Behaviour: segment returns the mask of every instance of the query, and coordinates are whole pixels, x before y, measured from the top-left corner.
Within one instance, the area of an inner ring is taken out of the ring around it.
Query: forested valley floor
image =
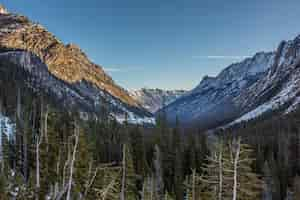
[[[284,116],[275,115],[270,118],[260,118],[237,126],[227,130],[208,135],[196,128],[185,129],[180,126],[180,120],[173,128],[167,125],[164,115],[159,116],[155,127],[144,127],[125,123],[121,125],[110,117],[103,102],[103,115],[93,120],[82,120],[79,113],[67,111],[58,106],[58,102],[51,101],[51,97],[28,88],[20,79],[20,73],[15,71],[3,72],[0,65],[0,104],[1,118],[0,135],[0,200],[18,199],[23,200],[32,199],[71,200],[75,199],[100,200],[172,200],[217,200],[225,199],[240,200],[253,200],[258,199],[269,200],[300,199],[300,111]]]

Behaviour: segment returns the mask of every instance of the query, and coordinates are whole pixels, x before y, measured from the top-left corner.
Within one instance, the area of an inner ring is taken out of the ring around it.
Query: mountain
[[[116,117],[119,121],[123,121],[127,115],[131,121],[145,122],[153,121],[152,114],[147,111],[134,99],[129,94],[126,90],[116,84],[104,71],[101,66],[97,65],[90,61],[85,53],[77,46],[73,44],[64,44],[41,25],[30,21],[27,17],[10,13],[2,6],[0,9],[0,44],[2,52],[0,58],[10,62],[20,69],[24,69],[28,72],[28,76],[32,77],[41,85],[35,85],[28,83],[32,88],[38,87],[42,90],[51,91],[53,96],[57,99],[63,99],[64,103],[80,110],[81,112],[89,114],[97,114],[102,104],[106,104],[110,111],[111,115]],[[28,80],[28,77],[23,78]]]
[[[154,113],[160,109],[165,105],[165,106],[171,103],[184,94],[187,91],[181,90],[169,90],[155,89],[141,88],[143,89],[132,91],[130,92],[132,97],[137,101],[145,108],[149,111],[149,112]]]
[[[170,122],[174,122],[177,115],[182,124],[189,125],[195,125],[204,128],[213,128],[219,125],[237,123],[245,120],[249,120],[272,111],[280,109],[284,114],[292,111],[297,107],[300,101],[300,35],[293,40],[289,41],[282,41],[277,49],[273,52],[261,52],[256,54],[252,57],[231,65],[226,68],[216,77],[204,77],[199,85],[169,105],[164,109]]]

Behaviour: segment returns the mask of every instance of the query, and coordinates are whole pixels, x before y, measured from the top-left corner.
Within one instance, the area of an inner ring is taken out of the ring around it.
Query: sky
[[[138,89],[143,87],[169,89],[191,89],[197,85],[205,75],[215,76],[223,69],[233,62],[237,62],[260,51],[272,51],[276,49],[280,41],[292,39],[300,33],[299,14],[300,0],[294,0],[177,0],[31,0],[2,0],[1,3],[11,12],[16,12],[27,16],[32,20],[40,23],[53,33],[65,43],[75,43],[83,49],[92,61],[102,66],[118,84],[127,89]]]

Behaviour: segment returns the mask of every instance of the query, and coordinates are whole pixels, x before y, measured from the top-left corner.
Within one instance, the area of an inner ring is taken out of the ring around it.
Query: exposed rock
[[[49,68],[50,72],[59,78],[70,83],[73,83],[78,81],[85,80],[104,90],[128,104],[132,106],[139,106],[135,100],[122,88],[115,84],[111,77],[104,72],[101,66],[95,64],[90,61],[80,48],[73,44],[65,45],[49,32],[41,25],[30,22],[26,17],[12,14],[0,14],[0,45],[4,47],[24,50],[29,51],[37,55],[46,63]]]
[[[24,16],[4,12],[0,12],[0,46],[4,49],[11,50],[8,52],[2,51],[0,58],[9,60],[31,72],[30,76],[40,83],[35,85],[31,83],[28,85],[33,88],[42,87],[38,89],[46,91],[51,91],[55,98],[63,101],[67,107],[94,115],[99,114],[100,105],[104,100],[108,105],[110,114],[120,121],[128,120],[135,123],[153,122],[152,114],[148,112],[134,99],[129,94],[126,90],[114,83],[111,77],[106,74],[101,66],[95,64],[89,60],[87,56],[79,47],[74,44],[64,44],[52,34],[39,24],[34,23]],[[41,78],[40,74],[45,74]]]
[[[205,128],[213,128],[222,124],[226,124],[231,122],[235,123],[257,117],[269,111],[278,109],[284,106],[288,107],[285,112],[290,112],[297,107],[300,102],[300,45],[300,36],[291,41],[285,41],[281,43],[276,51],[267,53],[263,52],[257,54],[251,58],[248,58],[239,63],[233,64],[226,68],[216,77],[205,77],[197,87],[166,107],[168,118],[171,122],[175,122],[175,116],[178,116],[180,120],[183,124],[193,124]]]
[[[144,88],[139,90],[131,91],[131,96],[135,99],[145,108],[152,113],[156,112],[164,106],[166,106],[174,101],[178,98],[182,96],[186,91],[182,90],[170,90],[152,89],[148,89]]]
[[[2,5],[0,3],[0,14],[8,14],[8,12],[6,8]]]

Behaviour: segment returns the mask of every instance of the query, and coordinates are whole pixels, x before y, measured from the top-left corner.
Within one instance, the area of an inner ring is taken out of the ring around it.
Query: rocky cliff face
[[[112,95],[129,104],[133,106],[138,106],[137,102],[133,100],[126,91],[114,83],[114,82],[103,70],[99,65],[92,63],[80,48],[73,44],[69,44],[65,45],[42,26],[39,24],[33,23],[27,18],[23,16],[0,12],[0,45],[4,47],[25,50],[33,53],[39,57],[48,67],[50,72],[59,78],[67,82],[72,83],[83,80],[90,82],[101,89],[105,90]]]
[[[299,103],[299,86],[300,73],[299,69],[300,49],[300,36],[291,41],[285,41],[281,43],[276,51],[267,53],[263,52],[257,54],[251,58],[248,58],[239,63],[233,64],[226,68],[216,77],[205,77],[197,87],[166,107],[168,118],[171,122],[175,121],[174,116],[178,116],[181,121],[186,124],[193,124],[207,128],[215,127],[221,124],[226,124],[236,120],[236,122],[253,118],[268,111],[277,109],[284,106],[287,107],[286,113],[292,111]]]
[[[132,97],[138,101],[142,106],[152,113],[156,112],[164,106],[168,105],[184,94],[187,91],[181,90],[169,90],[155,89],[151,89],[143,88],[143,89],[132,91],[130,92]]]
[[[4,6],[0,4],[0,13],[3,14],[8,14],[8,12]]]
[[[152,115],[142,108],[136,100],[132,98],[126,90],[115,84],[111,77],[107,75],[99,65],[92,63],[80,48],[73,44],[64,44],[42,26],[32,22],[26,17],[19,15],[9,13],[4,11],[0,13],[0,46],[6,49],[15,50],[3,54],[1,57],[12,61],[19,66],[22,66],[27,69],[31,68],[44,73],[47,71],[47,75],[42,77],[37,77],[41,83],[44,87],[54,91],[58,99],[62,93],[70,97],[67,101],[68,102],[78,106],[86,107],[87,111],[95,111],[95,105],[101,104],[101,99],[107,101],[114,113],[111,113],[121,120],[125,114],[133,119],[131,120],[150,118]],[[65,93],[69,90],[70,94]],[[67,86],[69,85],[73,86],[71,88]],[[33,73],[32,76],[36,77]]]

